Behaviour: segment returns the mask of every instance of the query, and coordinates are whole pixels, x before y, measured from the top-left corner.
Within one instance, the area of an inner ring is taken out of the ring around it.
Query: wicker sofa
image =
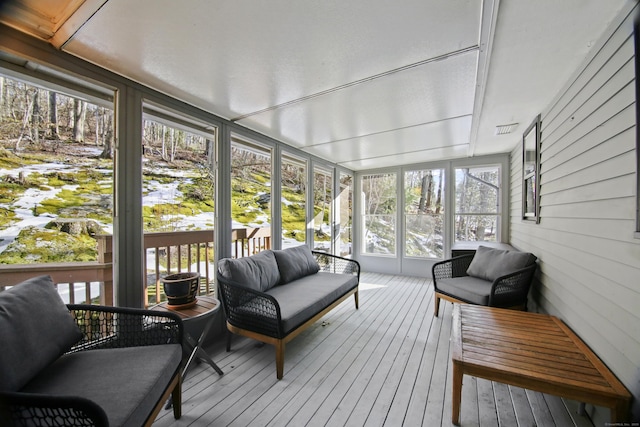
[[[87,305],[65,305],[48,275],[27,280],[0,293],[0,340],[2,347],[0,354],[0,426],[150,426],[171,394],[175,419],[181,417],[181,375],[183,327],[181,319],[175,314],[148,310]]]
[[[227,320],[227,328],[232,333],[252,338],[265,343],[274,345],[276,349],[276,368],[278,380],[283,378],[285,344],[351,295],[355,298],[356,310],[358,306],[358,290],[360,267],[357,261],[321,252],[312,251],[305,245],[281,250],[267,250],[252,256],[238,259],[223,259],[218,262],[217,278],[221,297]],[[231,334],[228,334],[227,351],[230,351]]]
[[[452,302],[468,303],[487,306],[519,309],[526,310],[529,291],[536,268],[536,256],[530,253],[513,250],[496,249],[485,246],[479,246],[475,253],[456,257],[436,263],[432,266],[432,274],[435,293],[434,314],[437,318],[439,313],[440,299]]]

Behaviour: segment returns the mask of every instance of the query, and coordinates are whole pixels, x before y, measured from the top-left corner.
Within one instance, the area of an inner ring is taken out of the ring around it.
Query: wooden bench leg
[[[628,421],[629,407],[628,401],[624,400],[619,400],[615,406],[610,408],[610,412],[611,424],[615,425],[619,423],[624,423]]]
[[[435,295],[434,312],[434,316],[437,317],[438,317],[439,313],[440,302],[440,298],[436,292]]]
[[[452,423],[459,426],[459,417],[460,413],[461,399],[463,376],[463,371],[459,364],[454,361],[453,363],[452,392],[453,390],[452,401]]]
[[[279,340],[275,345],[276,349],[276,360],[277,376],[278,381],[283,378],[284,364],[285,345],[283,340]]]

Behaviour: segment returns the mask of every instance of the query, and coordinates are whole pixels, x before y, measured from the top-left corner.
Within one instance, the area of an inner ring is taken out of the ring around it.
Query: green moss
[[[16,220],[16,214],[12,211],[2,207],[0,207],[0,229],[4,229],[12,225]]]
[[[96,261],[97,257],[97,249],[95,240],[87,235],[73,236],[63,232],[33,227],[26,227],[20,232],[15,241],[10,244],[0,255],[0,264],[31,263],[74,262]]]

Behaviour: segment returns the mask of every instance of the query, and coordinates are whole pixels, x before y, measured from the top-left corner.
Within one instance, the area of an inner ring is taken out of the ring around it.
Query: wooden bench
[[[457,425],[459,421],[463,375],[470,375],[494,381],[610,408],[611,412],[611,421],[615,423],[627,421],[631,396],[628,390],[578,336],[573,333],[563,322],[554,316],[478,306],[456,304],[454,311],[454,322],[452,332],[453,389],[452,412],[452,422]]]

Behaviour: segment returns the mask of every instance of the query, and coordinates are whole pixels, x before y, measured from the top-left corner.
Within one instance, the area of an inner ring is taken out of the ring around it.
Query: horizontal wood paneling
[[[537,224],[521,220],[521,147],[512,152],[511,170],[510,243],[517,248],[535,253],[538,257],[540,266],[532,292],[537,309],[560,317],[593,349],[635,396],[633,412],[635,421],[640,419],[640,277],[640,240],[634,238],[636,209],[635,80],[633,38],[633,14],[630,6],[596,45],[593,53],[542,114],[541,191],[541,223]],[[597,425],[608,420],[608,411],[596,408],[595,415]]]

